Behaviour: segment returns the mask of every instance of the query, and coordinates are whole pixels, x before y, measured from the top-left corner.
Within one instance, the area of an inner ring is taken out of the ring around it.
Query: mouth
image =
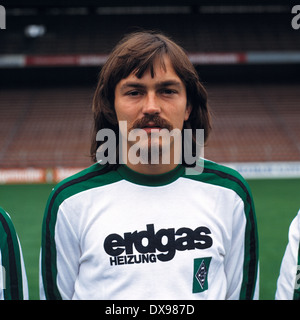
[[[160,126],[155,124],[155,123],[150,122],[148,123],[144,126],[141,129],[145,130],[147,133],[151,133],[153,131],[159,131],[163,128]]]
[[[171,124],[166,120],[161,118],[158,116],[146,116],[141,119],[135,121],[132,127],[134,129],[138,128],[144,130],[148,133],[154,132],[158,132],[163,129],[168,129],[166,130],[171,131],[173,129]]]

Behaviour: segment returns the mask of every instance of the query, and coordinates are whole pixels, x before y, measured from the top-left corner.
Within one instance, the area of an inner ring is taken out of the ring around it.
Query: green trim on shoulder
[[[96,163],[91,166],[67,178],[59,183],[53,190],[50,197],[55,196],[55,201],[60,203],[72,196],[81,192],[94,188],[102,186],[116,182],[122,180],[115,170],[108,170],[108,167]]]
[[[95,163],[94,165],[60,182],[52,191],[47,203],[44,216],[42,230],[42,275],[44,288],[46,299],[56,300],[56,299],[60,300],[61,296],[58,289],[56,281],[57,275],[56,253],[55,236],[55,228],[58,210],[61,203],[70,197],[81,192],[94,188],[102,186],[119,181],[122,179],[118,173],[114,170],[109,170],[108,167]]]
[[[248,184],[245,180],[240,173],[233,169],[206,159],[202,159],[197,166],[193,168],[188,169],[192,171],[187,171],[186,177],[189,178],[222,186],[229,188],[235,185],[228,185],[228,181],[221,179],[223,175],[223,177],[233,177],[237,180],[240,180],[245,186],[250,193],[250,189]],[[209,175],[209,173],[218,173],[220,174],[216,175]]]
[[[22,273],[20,251],[19,243],[15,229],[11,219],[4,209],[0,207],[0,248],[2,260],[2,267],[4,267],[5,273],[5,280],[4,299],[7,300],[23,300],[23,288]]]
[[[233,169],[227,167],[208,160],[203,160],[203,166],[194,167],[194,174],[185,175],[185,178],[187,178],[215,185],[233,190],[242,200],[244,204],[244,208],[246,219],[245,242],[244,262],[243,279],[240,294],[240,300],[253,299],[255,291],[257,276],[258,278],[258,258],[259,254],[258,249],[258,239],[257,224],[254,204],[252,194],[249,185],[239,173]]]

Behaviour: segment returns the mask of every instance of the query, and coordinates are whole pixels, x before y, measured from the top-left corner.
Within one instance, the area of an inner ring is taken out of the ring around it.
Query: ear
[[[188,103],[186,108],[185,113],[184,121],[187,121],[188,120],[192,110],[192,106]]]

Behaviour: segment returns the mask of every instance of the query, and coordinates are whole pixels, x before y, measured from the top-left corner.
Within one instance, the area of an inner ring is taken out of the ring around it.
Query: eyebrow
[[[158,88],[172,86],[181,87],[182,85],[182,83],[176,80],[165,80],[167,81],[162,81],[155,84],[155,87]],[[129,88],[146,88],[146,85],[145,85],[141,83],[132,81],[128,81],[123,84],[120,89],[123,90],[125,90]]]

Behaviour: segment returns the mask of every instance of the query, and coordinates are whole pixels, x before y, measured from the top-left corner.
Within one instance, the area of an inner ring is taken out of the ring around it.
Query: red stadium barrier
[[[44,169],[28,168],[20,169],[0,169],[0,184],[6,184],[25,183],[45,183],[46,181],[46,170]]]
[[[78,172],[84,168],[51,168],[47,169],[43,168],[23,168],[17,169],[11,168],[13,169],[0,169],[0,184],[12,184],[35,183],[57,183]]]
[[[225,52],[189,53],[188,55],[192,63],[199,65],[230,64],[250,64],[287,63],[300,63],[300,51],[286,52],[270,52]],[[103,54],[84,55],[20,55],[22,54],[15,55],[0,55],[0,67],[24,67],[67,66],[102,66],[105,62],[108,56]]]

